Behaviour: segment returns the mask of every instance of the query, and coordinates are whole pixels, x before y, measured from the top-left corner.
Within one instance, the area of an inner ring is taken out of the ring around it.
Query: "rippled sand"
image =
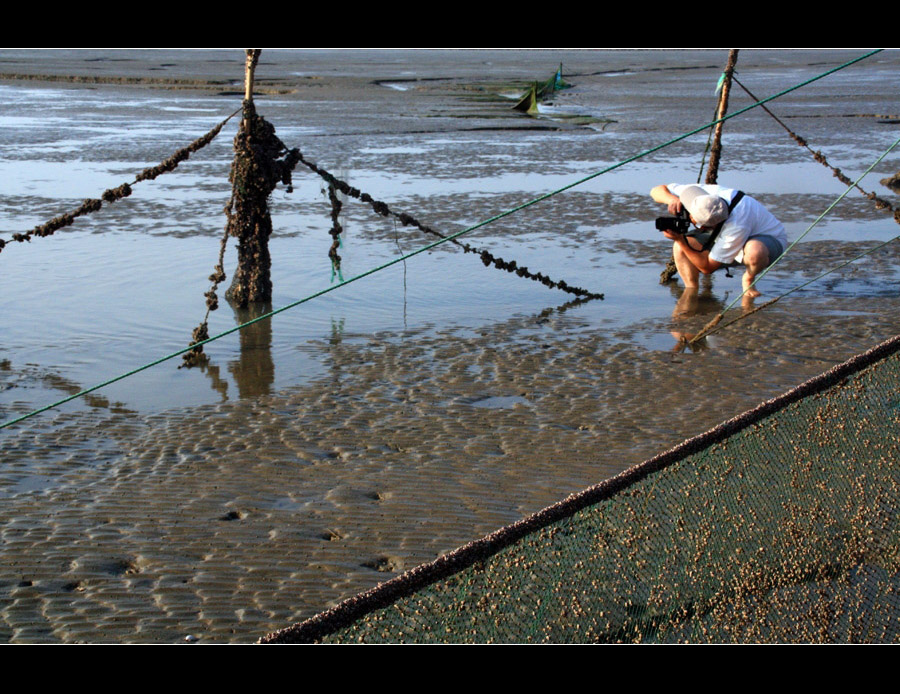
[[[4,490],[34,486],[39,492],[5,497],[2,506],[2,637],[16,641],[179,640],[189,635],[215,641],[251,641],[562,498],[752,406],[895,332],[899,314],[887,301],[884,312],[861,323],[856,316],[834,317],[826,335],[815,313],[798,306],[748,318],[745,333],[720,333],[715,350],[686,354],[640,351],[599,334],[570,340],[556,329],[564,314],[530,317],[491,327],[472,337],[418,338],[414,335],[382,335],[363,343],[330,345],[330,375],[304,387],[272,396],[145,418],[123,415],[60,415],[19,426],[5,452]]]

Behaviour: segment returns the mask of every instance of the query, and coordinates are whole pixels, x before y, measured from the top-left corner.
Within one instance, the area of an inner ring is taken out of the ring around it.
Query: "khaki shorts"
[[[770,264],[783,254],[784,250],[779,240],[770,235],[756,235],[747,239],[757,240],[763,243],[766,247],[768,251]],[[709,241],[710,233],[699,233],[687,234],[704,245]],[[733,262],[727,265],[730,267],[742,265],[742,263],[737,262]]]

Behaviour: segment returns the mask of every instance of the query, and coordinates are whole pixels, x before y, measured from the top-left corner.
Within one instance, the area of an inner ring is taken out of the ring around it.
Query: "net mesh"
[[[267,641],[395,642],[895,642],[900,634],[900,547],[898,461],[900,413],[900,343],[897,338],[760,407],[619,476],[347,602],[300,625],[269,635]]]

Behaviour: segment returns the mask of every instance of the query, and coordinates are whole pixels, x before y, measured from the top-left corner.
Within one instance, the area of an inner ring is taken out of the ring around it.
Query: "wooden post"
[[[299,158],[299,150],[289,150],[275,134],[275,128],[257,113],[252,98],[254,72],[261,49],[247,49],[246,79],[242,121],[234,142],[235,154],[231,168],[232,198],[226,210],[230,237],[238,240],[238,265],[225,296],[234,306],[245,307],[254,303],[271,301],[272,288],[270,271],[271,265],[268,242],[273,229],[267,199],[279,182],[290,188],[291,173]]]
[[[246,49],[246,56],[245,79],[245,90],[244,101],[252,101],[252,95],[255,69],[261,53],[261,49]]]
[[[726,115],[732,78],[738,54],[738,49],[730,49],[724,73],[724,77],[717,115],[717,119],[721,119]],[[710,153],[710,157],[705,184],[717,184],[718,167],[721,155],[721,137],[724,123],[720,122],[715,126],[714,139]]]

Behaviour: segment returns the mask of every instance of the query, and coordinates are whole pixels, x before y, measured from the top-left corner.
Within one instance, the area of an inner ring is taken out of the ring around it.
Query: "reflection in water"
[[[405,259],[402,264],[403,266],[403,324],[405,331],[408,327],[407,320],[407,267]],[[400,255],[403,256],[404,252],[400,244],[396,219],[392,217],[391,221],[394,234],[394,238],[395,244]]]
[[[329,345],[329,353],[331,357],[331,367],[332,381],[336,390],[340,387],[342,380],[341,360],[339,356],[344,334],[344,324],[345,320],[343,317],[336,321],[332,316],[331,323],[331,334],[328,341]]]
[[[536,317],[536,322],[540,324],[548,322],[551,316],[555,314],[562,315],[570,309],[594,300],[595,299],[589,297],[587,298],[580,297],[569,301],[559,306],[549,307],[542,310]]]
[[[712,314],[721,312],[725,305],[724,301],[713,295],[711,284],[705,284],[702,288],[690,287],[685,288],[676,303],[672,316],[675,320],[684,319],[692,316]]]
[[[249,325],[240,331],[240,360],[230,362],[228,368],[237,383],[240,398],[252,398],[257,396],[270,394],[274,383],[275,368],[271,350],[272,338],[271,317]],[[242,309],[232,305],[237,323],[241,325],[272,311],[272,302],[259,302]]]
[[[228,386],[228,381],[220,377],[220,367],[211,361],[204,361],[197,365],[203,373],[209,376],[213,390],[221,395],[221,401],[224,402],[228,400],[227,394]]]
[[[711,284],[705,281],[702,289],[697,287],[686,287],[677,301],[672,316],[673,320],[678,321],[694,316],[718,313],[723,309],[725,304],[713,294]],[[705,337],[695,343],[690,342],[696,334],[672,329],[669,333],[678,341],[671,351],[678,353],[682,353],[689,348],[693,352],[700,352],[710,348]]]
[[[332,316],[331,323],[331,335],[329,339],[329,344],[333,346],[339,346],[342,341],[344,330],[345,318],[341,318],[336,321]]]
[[[711,284],[707,282],[702,288],[692,287],[685,288],[676,303],[672,316],[674,321],[684,320],[690,317],[717,314],[721,314],[725,309],[728,298],[727,294],[722,301],[713,294]],[[678,342],[673,348],[674,352],[683,352],[689,347],[694,353],[710,348],[705,337],[696,343],[690,342],[696,334],[672,329],[671,334]],[[741,301],[743,313],[753,312],[754,308],[754,298],[744,294]],[[678,290],[673,287],[673,293]]]
[[[691,342],[697,333],[688,333],[673,330],[669,332],[677,341],[676,345],[671,350],[676,353],[683,353],[689,348],[694,354],[709,349],[709,345],[706,336],[696,342]]]

